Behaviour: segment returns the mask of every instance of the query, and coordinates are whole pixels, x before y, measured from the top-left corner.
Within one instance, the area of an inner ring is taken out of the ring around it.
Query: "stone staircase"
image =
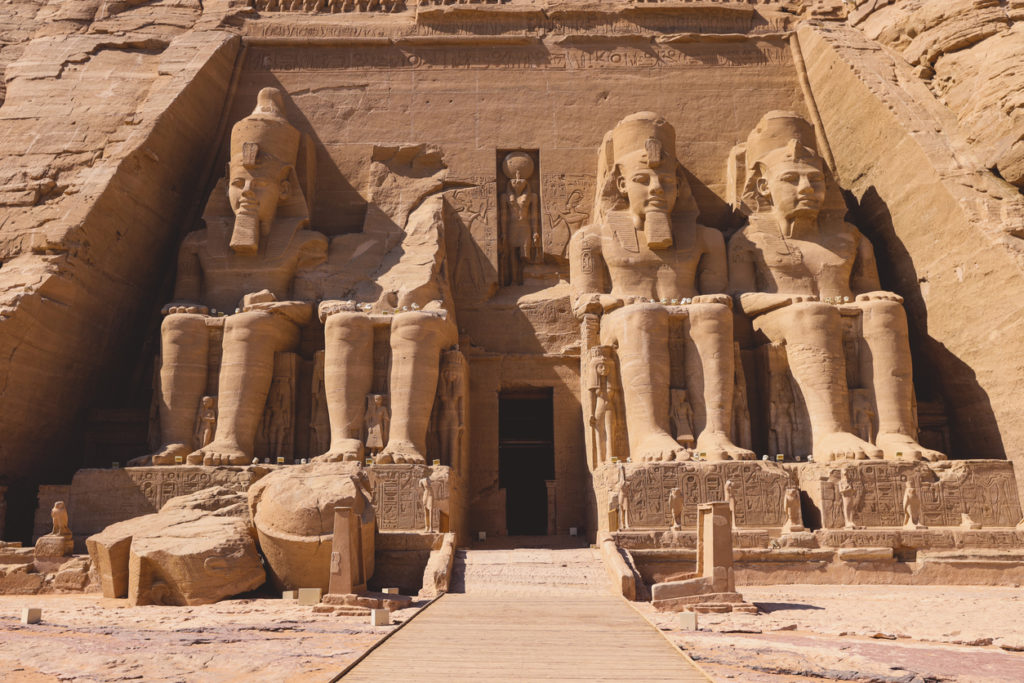
[[[599,551],[588,547],[548,547],[490,548],[477,547],[456,550],[450,592],[485,595],[558,596],[611,591],[611,584]]]

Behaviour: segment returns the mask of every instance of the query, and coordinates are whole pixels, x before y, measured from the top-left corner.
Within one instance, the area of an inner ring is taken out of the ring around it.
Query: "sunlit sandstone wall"
[[[1024,469],[1024,416],[1021,411],[1021,389],[1024,379],[1024,243],[1020,230],[1024,216],[1020,193],[985,169],[976,147],[968,143],[953,114],[939,103],[907,64],[855,29],[838,24],[801,27],[799,35],[814,95],[837,165],[840,182],[860,202],[859,223],[873,240],[885,284],[905,297],[919,367],[927,383],[938,383],[948,409],[954,457],[1009,458]]]

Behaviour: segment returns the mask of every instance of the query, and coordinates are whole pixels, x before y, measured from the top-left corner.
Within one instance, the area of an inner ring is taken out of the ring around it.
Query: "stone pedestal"
[[[73,550],[73,541],[71,535],[48,534],[41,537],[36,541],[35,548],[35,558],[60,558],[70,556]]]
[[[787,521],[784,504],[786,487],[792,485],[790,475],[781,465],[773,462],[753,461],[698,462],[679,462],[611,464],[599,466],[595,471],[593,479],[598,510],[602,512],[598,517],[599,531],[610,531],[610,516],[602,513],[611,508],[610,504],[618,479],[618,467],[625,468],[626,490],[629,512],[629,529],[669,529],[672,525],[672,516],[669,504],[669,493],[674,488],[680,488],[683,496],[682,529],[691,529],[697,524],[697,508],[700,504],[727,500],[726,482],[732,481],[731,493],[734,505],[734,518],[736,527],[779,530]],[[623,531],[620,517],[618,530]]]
[[[813,528],[842,529],[845,524],[839,487],[845,475],[853,489],[852,522],[859,528],[884,527],[903,527],[905,520],[903,505],[904,490],[908,480],[916,485],[920,493],[922,524],[927,527],[961,527],[963,513],[982,527],[1013,527],[1021,521],[1021,510],[1012,462],[989,460],[946,461],[933,463],[909,461],[871,460],[805,464],[790,466],[798,477],[801,489],[811,504],[809,512],[817,518],[807,520]]]

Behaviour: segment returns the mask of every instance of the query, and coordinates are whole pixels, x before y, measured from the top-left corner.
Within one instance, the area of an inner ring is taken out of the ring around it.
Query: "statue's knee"
[[[200,343],[205,346],[208,334],[204,316],[199,314],[181,313],[175,313],[166,316],[161,325],[161,335],[164,345],[174,345],[178,346],[196,343]]]
[[[797,325],[828,329],[837,328],[840,323],[840,314],[838,309],[832,305],[819,302],[801,302],[790,305],[789,310],[791,323]]]
[[[325,334],[329,337],[341,336],[342,337],[372,334],[372,322],[367,315],[357,312],[338,312],[329,314],[325,321]]]
[[[264,311],[248,311],[229,316],[225,322],[224,336],[225,344],[238,343],[268,343],[278,349],[282,349],[298,342],[298,329],[297,325],[285,317]]]
[[[391,326],[392,345],[405,342],[426,345],[438,345],[453,341],[454,332],[452,324],[444,318],[433,314],[420,311],[402,312],[395,316]]]

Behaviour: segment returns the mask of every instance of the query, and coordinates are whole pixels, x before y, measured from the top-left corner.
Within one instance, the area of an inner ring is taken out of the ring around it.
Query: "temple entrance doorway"
[[[502,391],[499,395],[499,486],[506,491],[506,527],[509,535],[546,535],[549,527],[548,481],[554,480],[553,394],[550,388]]]

